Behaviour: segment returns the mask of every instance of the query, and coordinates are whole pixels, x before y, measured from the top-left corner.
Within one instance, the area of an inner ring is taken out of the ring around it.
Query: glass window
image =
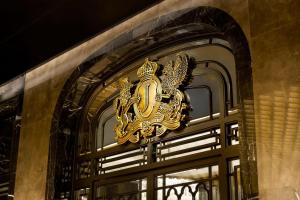
[[[112,105],[104,110],[100,116],[99,121],[96,137],[97,139],[97,149],[99,150],[103,149],[117,145],[115,138],[114,126],[116,125],[117,121],[116,122],[116,118],[113,107]]]
[[[146,200],[147,198],[147,193],[146,195],[147,187],[147,180],[145,179],[140,179],[138,180],[130,181],[107,185],[102,186],[98,186],[96,190],[96,199],[99,200]]]
[[[230,195],[230,199],[233,200],[241,200],[242,198],[242,189],[241,182],[240,165],[240,160],[238,159],[233,159],[228,162],[229,174],[229,179]]]
[[[128,142],[119,146],[116,142],[114,127],[117,123],[112,101],[118,94],[118,88],[113,83],[121,77],[128,76],[133,84],[131,92],[135,91],[137,80],[136,71],[140,63],[134,63],[128,67],[132,70],[127,74],[122,71],[120,77],[111,76],[112,83],[99,89],[99,104],[92,106],[95,111],[95,117],[89,125],[96,130],[91,137],[96,139],[89,144],[93,148],[90,154],[80,155],[76,158],[76,170],[79,187],[84,189],[73,191],[72,195],[75,195],[76,199],[85,199],[89,198],[106,200],[123,199],[145,200],[150,197],[158,200],[175,199],[187,200],[191,199],[200,200],[219,200],[223,194],[234,200],[239,200],[242,196],[238,158],[239,133],[237,124],[239,111],[236,107],[237,100],[236,91],[235,63],[227,42],[217,38],[217,40],[204,40],[203,46],[199,46],[191,48],[185,48],[186,53],[194,59],[195,64],[192,68],[190,81],[182,88],[186,96],[187,103],[190,108],[187,112],[189,119],[177,130],[167,130],[166,135],[143,138],[137,143],[133,144]],[[181,50],[164,53],[161,59],[157,56],[159,64],[164,65]],[[227,164],[229,170],[219,167]],[[106,93],[115,87],[113,93]],[[134,113],[134,109],[130,107],[130,112]],[[88,188],[94,188],[91,192]],[[218,44],[208,43],[210,41]],[[201,43],[192,43],[196,45]]]
[[[191,103],[191,108],[189,114],[190,119],[194,119],[208,117],[210,116],[212,112],[211,109],[212,108],[211,101],[211,93],[208,88],[203,88],[190,88],[185,91],[188,96],[189,100],[190,105]],[[200,100],[201,102],[198,101]],[[207,106],[202,106],[205,105]]]
[[[217,165],[214,166],[210,166],[206,167],[198,168],[172,173],[164,174],[156,177],[156,192],[157,200],[163,200],[167,199],[174,200],[178,199],[178,200],[182,199],[187,200],[208,200],[211,195],[213,200],[219,200],[219,187],[218,180],[219,170]]]

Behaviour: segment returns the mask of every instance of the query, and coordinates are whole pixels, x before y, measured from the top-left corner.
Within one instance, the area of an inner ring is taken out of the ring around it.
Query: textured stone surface
[[[251,32],[254,87],[257,145],[258,175],[260,194],[261,199],[299,199],[300,193],[300,181],[299,177],[300,161],[300,66],[300,24],[299,15],[300,1],[259,1],[259,3],[254,0],[250,2],[250,22]]]
[[[259,0],[261,1],[253,0],[249,0],[249,11],[251,12],[250,16],[251,22],[251,36],[256,37],[257,35],[272,31],[289,23],[293,23],[296,20],[300,19],[300,14],[299,10],[300,6],[300,0]]]
[[[239,19],[242,27],[247,32],[248,26],[247,22],[248,16],[246,2],[242,1],[232,1],[228,4],[220,1],[180,1],[168,0],[136,16],[92,39],[26,74],[25,93],[24,98],[23,113],[24,117],[22,122],[16,179],[15,196],[16,200],[26,199],[37,200],[45,199],[48,154],[51,123],[53,114],[58,96],[63,86],[71,71],[77,67],[84,59],[105,45],[110,41],[125,32],[127,32],[140,25],[145,21],[149,21],[176,10],[197,6],[209,6],[218,7],[224,10],[228,9],[228,12],[234,15],[233,17]],[[122,44],[123,37],[116,46],[110,46],[106,47],[106,51],[113,49]],[[147,29],[141,28],[133,34],[144,34]],[[242,10],[239,5],[243,4]],[[125,36],[132,37],[132,34]],[[154,23],[154,26],[159,25]]]

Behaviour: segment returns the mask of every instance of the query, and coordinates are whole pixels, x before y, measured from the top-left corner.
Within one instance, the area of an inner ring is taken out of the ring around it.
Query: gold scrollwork
[[[159,69],[158,63],[146,59],[143,65],[138,69],[137,74],[140,80],[134,88],[133,84],[129,82],[128,78],[124,78],[119,81],[120,89],[120,96],[114,100],[114,108],[116,112],[117,125],[115,127],[116,137],[119,144],[124,144],[127,140],[133,143],[137,143],[140,139],[142,137],[146,139],[150,137],[155,133],[156,136],[161,136],[168,130],[174,130],[179,128],[185,116],[182,111],[188,106],[184,103],[185,99],[184,93],[178,89],[179,87],[187,77],[188,63],[188,56],[178,54],[176,60],[177,61],[171,61],[162,69],[162,74],[159,78],[156,73]]]

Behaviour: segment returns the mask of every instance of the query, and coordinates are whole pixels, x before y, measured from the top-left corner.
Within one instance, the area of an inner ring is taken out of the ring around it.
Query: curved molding
[[[77,144],[73,142],[76,137],[72,134],[64,139],[69,141],[61,141],[63,137],[59,137],[65,128],[69,128],[76,133],[76,122],[82,119],[83,107],[85,106],[93,92],[100,86],[105,84],[105,80],[124,67],[136,60],[146,55],[164,48],[168,46],[203,38],[215,37],[223,39],[229,42],[231,46],[237,67],[237,79],[238,85],[239,101],[242,105],[245,100],[253,100],[251,61],[249,48],[247,40],[239,24],[229,15],[225,12],[219,9],[211,7],[199,7],[191,9],[179,10],[143,24],[125,33],[113,40],[90,56],[86,61],[79,65],[66,82],[58,99],[53,118],[52,123],[49,154],[46,199],[54,199],[55,191],[61,162],[69,162],[70,157],[74,156],[74,148],[65,149],[58,143],[69,142],[71,146]],[[244,125],[243,133],[248,133]],[[69,156],[61,156],[62,152]],[[99,67],[101,65],[106,67]]]

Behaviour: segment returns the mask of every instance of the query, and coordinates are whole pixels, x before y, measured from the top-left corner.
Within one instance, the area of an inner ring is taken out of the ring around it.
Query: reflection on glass
[[[194,70],[193,68],[192,76],[193,74],[192,80],[187,87],[185,91],[189,104],[191,108],[189,114],[190,120],[193,121],[197,120],[198,121],[204,121],[212,119],[216,113],[220,113],[220,105],[218,100],[220,99],[219,92],[223,86],[224,82],[220,81],[222,79],[222,75],[214,70],[207,67],[208,63],[206,64],[198,64]]]
[[[218,170],[218,166],[209,166],[207,167],[199,168],[195,169],[187,170],[174,173],[164,174],[156,177],[156,190],[157,200],[161,200],[166,199],[174,200],[178,199],[185,200],[208,200],[210,195],[214,200],[219,200],[219,183],[217,178],[219,173]]]
[[[230,199],[233,200],[241,200],[242,198],[242,189],[241,182],[240,165],[240,160],[238,159],[233,159],[235,160],[231,160],[228,162],[229,174],[229,179],[230,195]]]
[[[96,199],[99,200],[130,200],[128,199],[137,200],[146,200],[147,198],[146,192],[147,188],[147,183],[146,179],[139,179],[141,180],[137,180],[125,182],[114,184],[102,186],[97,187],[96,192]]]
[[[113,147],[117,145],[115,138],[114,126],[117,124],[115,114],[113,107],[114,106],[110,106],[103,111],[101,115],[100,115],[98,128],[96,136],[97,142],[97,150],[99,150]]]
[[[200,118],[207,116],[209,116],[211,112],[210,107],[211,107],[210,96],[210,91],[206,88],[202,87],[204,88],[196,88],[186,89],[186,91],[185,91],[188,96],[190,102],[191,108],[189,115],[191,119],[195,119]]]
[[[116,143],[114,129],[114,127],[117,123],[115,115],[112,116],[108,119],[107,120],[104,124],[103,133],[103,147],[105,147],[112,144]]]

